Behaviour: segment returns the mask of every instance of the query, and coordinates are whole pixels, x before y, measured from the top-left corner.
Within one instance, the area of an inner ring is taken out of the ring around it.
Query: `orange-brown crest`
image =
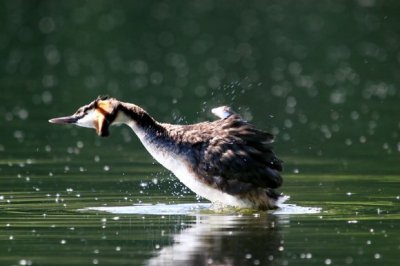
[[[98,110],[98,111],[103,113],[104,112],[109,113],[107,114],[111,113],[113,108],[111,102],[108,100],[99,100],[98,102],[97,100],[96,110]]]
[[[95,124],[96,133],[100,136],[106,136],[110,135],[108,129],[110,125],[109,121],[107,121],[107,117],[111,114],[113,108],[109,100],[99,100],[96,105],[96,109]]]

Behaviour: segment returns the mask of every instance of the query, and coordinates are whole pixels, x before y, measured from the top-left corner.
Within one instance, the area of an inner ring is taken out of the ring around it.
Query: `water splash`
[[[97,211],[110,213],[115,214],[130,214],[153,215],[190,215],[202,213],[210,213],[212,210],[212,203],[183,203],[181,204],[140,204],[129,206],[115,206],[89,207],[82,209],[78,210],[83,212],[88,211]],[[280,215],[299,214],[313,214],[321,212],[321,208],[317,207],[306,207],[298,206],[295,204],[286,204],[282,203],[277,211],[271,211],[272,214]],[[228,208],[227,212],[231,213],[233,208]],[[241,211],[236,210],[236,212],[241,213]],[[221,213],[220,209],[217,213]]]

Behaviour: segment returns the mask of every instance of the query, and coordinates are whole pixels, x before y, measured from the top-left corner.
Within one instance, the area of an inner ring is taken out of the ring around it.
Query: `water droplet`
[[[159,85],[161,84],[163,80],[163,76],[162,73],[158,72],[155,72],[150,75],[150,82],[155,85]]]
[[[324,262],[326,265],[330,265],[332,262],[332,260],[328,258],[327,259],[326,258]]]
[[[22,259],[20,260],[19,260],[18,264],[22,266],[32,265],[32,261],[27,259]]]
[[[343,104],[346,100],[346,94],[344,92],[337,90],[335,91],[333,91],[330,96],[330,102],[333,104]]]
[[[53,18],[51,17],[44,17],[40,19],[39,24],[39,28],[42,33],[47,34],[51,33],[56,27],[56,25]]]
[[[352,111],[350,115],[351,119],[356,120],[358,120],[360,115],[359,114],[357,111]]]
[[[348,264],[352,264],[353,260],[353,258],[351,257],[346,257],[345,259],[345,263]]]
[[[24,137],[24,133],[22,131],[18,130],[16,130],[13,135],[14,137],[15,138],[20,141],[23,141]]]
[[[286,119],[284,122],[284,126],[287,128],[292,128],[293,124],[293,123],[290,119]]]
[[[42,94],[41,98],[44,104],[48,104],[52,102],[53,98],[53,97],[50,91],[44,91]],[[48,86],[46,87],[50,87],[52,86]]]
[[[381,257],[382,256],[378,253],[374,254],[374,256],[375,259],[380,259]]]
[[[22,120],[24,120],[28,118],[29,114],[27,110],[25,109],[19,109],[17,113],[18,117]]]
[[[81,141],[77,141],[76,146],[81,149],[82,148],[84,147],[84,143]]]

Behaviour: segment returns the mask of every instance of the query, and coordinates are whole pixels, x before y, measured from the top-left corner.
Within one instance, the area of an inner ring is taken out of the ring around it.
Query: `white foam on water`
[[[181,204],[144,204],[128,206],[120,206],[94,207],[90,207],[79,210],[82,211],[102,211],[111,213],[116,214],[131,214],[154,215],[184,215],[197,213],[202,210],[206,210],[210,208],[211,203],[183,203]]]
[[[99,211],[106,212],[114,214],[130,214],[153,215],[187,215],[199,213],[206,210],[212,210],[212,203],[183,203],[181,204],[141,204],[129,206],[113,206],[91,207],[78,210],[81,211]],[[280,203],[278,209],[270,213],[277,215],[304,214],[313,214],[321,212],[321,208],[315,207],[306,207],[298,206],[294,204],[288,204]]]
[[[273,212],[273,214],[280,215],[286,214],[284,215],[293,214],[313,214],[320,213],[322,210],[322,208],[316,207],[306,207],[298,206],[295,204],[280,204],[278,209],[277,210]]]

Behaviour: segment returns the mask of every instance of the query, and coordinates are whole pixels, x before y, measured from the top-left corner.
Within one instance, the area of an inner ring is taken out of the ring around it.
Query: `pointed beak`
[[[49,120],[50,123],[59,124],[74,124],[78,119],[77,117],[73,116],[66,116],[68,117],[64,117],[54,118]]]

